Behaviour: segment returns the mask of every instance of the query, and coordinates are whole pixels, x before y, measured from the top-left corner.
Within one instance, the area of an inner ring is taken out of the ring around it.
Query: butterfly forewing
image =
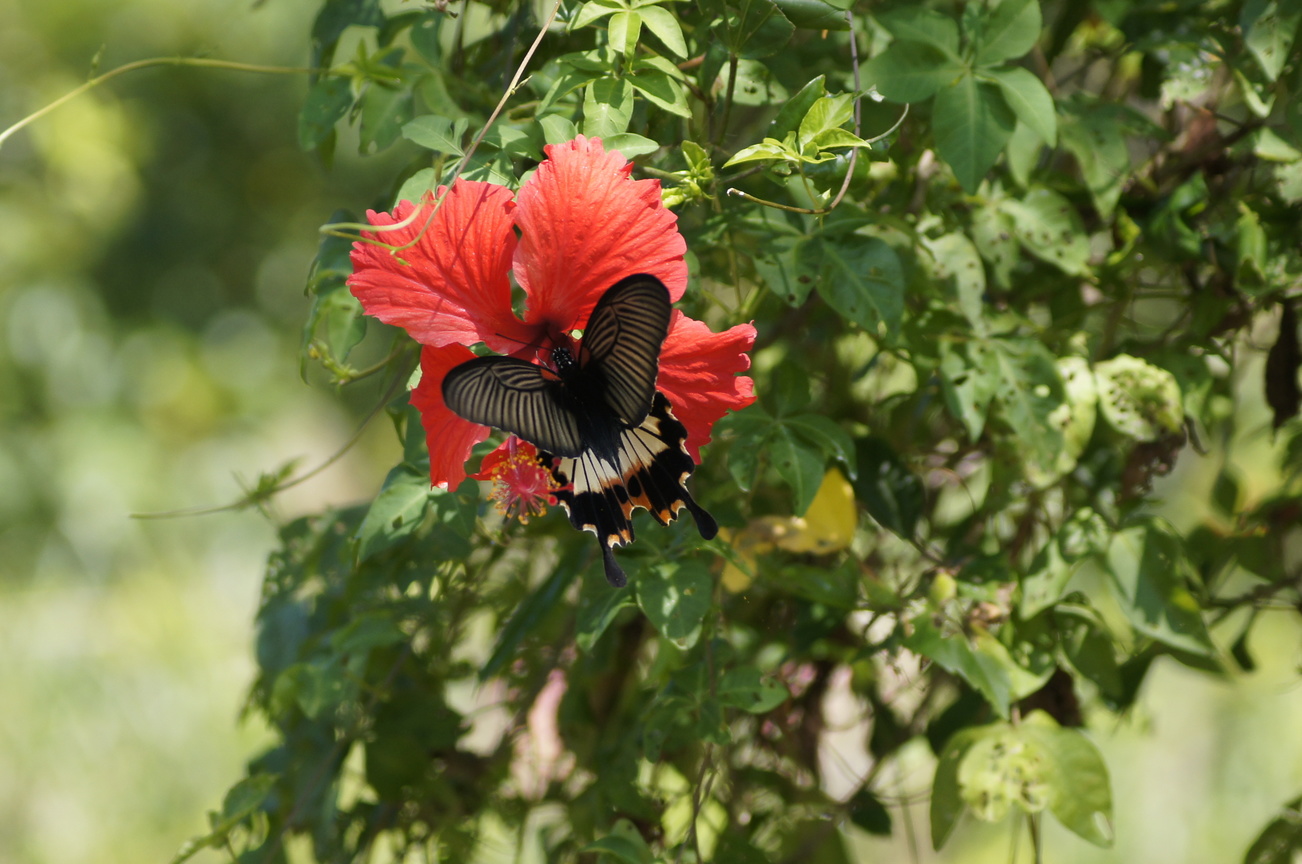
[[[658,358],[668,331],[671,309],[668,290],[660,280],[650,275],[640,274],[625,278],[610,288],[597,303],[587,323],[580,349],[579,364],[600,377],[604,386],[603,396],[607,404],[625,426],[635,427],[645,419],[652,403],[658,371]]]
[[[562,383],[554,378],[548,378],[541,367],[516,358],[485,356],[468,361],[450,370],[445,377],[442,386],[445,403],[454,413],[469,421],[502,429],[557,455],[578,456],[584,448],[577,419],[561,398]]]

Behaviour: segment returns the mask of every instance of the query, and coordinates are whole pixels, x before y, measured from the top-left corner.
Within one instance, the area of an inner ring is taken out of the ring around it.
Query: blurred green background
[[[317,227],[338,207],[366,208],[381,192],[392,167],[342,152],[330,172],[295,144],[296,115],[307,78],[166,67],[130,73],[76,100],[11,138],[0,152],[0,661],[0,862],[164,861],[197,832],[265,734],[255,723],[238,723],[245,688],[252,678],[252,621],[275,524],[255,510],[149,521],[130,516],[237,501],[245,484],[295,458],[304,470],[328,458],[352,436],[369,404],[366,392],[340,394],[307,385],[299,378],[298,338],[308,307],[302,288],[318,241]],[[84,82],[99,51],[98,71],[150,56],[190,55],[289,66],[305,65],[315,0],[206,0],[197,4],[172,0],[0,0],[0,128]],[[275,500],[277,519],[373,495],[393,458],[392,433],[376,424],[345,460]]]
[[[304,469],[325,460],[351,437],[375,394],[317,389],[301,381],[296,347],[308,307],[302,288],[322,224],[335,209],[374,206],[392,178],[395,162],[360,158],[345,140],[330,171],[296,147],[294,125],[306,78],[165,67],[131,74],[78,99],[11,139],[0,152],[0,671],[0,862],[165,862],[203,821],[266,735],[238,715],[252,672],[252,621],[275,523],[256,511],[143,521],[130,515],[229,503],[258,475],[297,458]],[[1294,618],[1267,616],[1254,635],[1258,672],[1223,682],[1170,664],[1157,670],[1135,715],[1094,727],[1113,773],[1119,835],[1116,849],[1099,851],[1050,823],[1046,845],[1058,862],[1215,862],[1236,860],[1279,804],[1302,791],[1302,691],[1296,685],[1302,638]],[[214,0],[191,4],[172,0],[0,0],[0,126],[6,126],[86,80],[97,52],[99,71],[150,56],[186,55],[294,66],[304,64],[315,0]],[[1205,458],[1188,451],[1159,489],[1170,503],[1165,514],[1184,529],[1211,515],[1180,509],[1183,501],[1203,500],[1223,457],[1240,466],[1250,498],[1262,497],[1276,485],[1258,363],[1244,365],[1242,436]],[[398,453],[386,424],[376,423],[344,460],[273,501],[274,520],[372,496]],[[966,826],[943,858],[949,861],[1007,861],[1009,827]],[[851,776],[864,744],[862,720],[847,693],[825,757]],[[915,808],[916,841],[863,845],[864,860],[934,860],[926,842],[925,801]],[[933,760],[920,749],[914,764],[901,766],[900,792],[929,786]]]

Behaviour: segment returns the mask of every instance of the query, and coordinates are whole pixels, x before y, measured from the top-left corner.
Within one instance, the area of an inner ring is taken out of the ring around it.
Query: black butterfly
[[[576,528],[593,532],[601,544],[607,580],[617,588],[626,584],[626,575],[615,560],[612,549],[635,539],[630,515],[635,507],[644,507],[662,524],[668,525],[685,506],[692,513],[702,537],[709,539],[717,534],[718,524],[692,497],[684,485],[696,466],[684,445],[686,429],[672,414],[667,398],[656,389],[659,354],[668,331],[671,309],[668,288],[654,276],[639,274],[622,279],[604,293],[590,315],[576,358],[567,347],[556,347],[550,354],[555,370],[512,357],[480,356],[451,369],[444,378],[442,390],[446,406],[464,419],[510,432],[540,448],[539,461],[563,488],[555,493]]]

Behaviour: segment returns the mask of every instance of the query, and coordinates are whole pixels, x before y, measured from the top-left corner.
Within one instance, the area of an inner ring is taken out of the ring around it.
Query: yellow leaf
[[[792,517],[786,521],[786,531],[774,531],[774,541],[778,547],[790,552],[827,554],[845,549],[849,546],[857,524],[857,514],[852,486],[837,468],[827,470],[817,493],[804,517]]]

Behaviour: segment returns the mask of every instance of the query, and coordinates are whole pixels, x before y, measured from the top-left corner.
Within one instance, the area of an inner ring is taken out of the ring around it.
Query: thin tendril
[[[86,92],[118,76],[132,71],[159,66],[188,66],[225,69],[268,74],[345,74],[335,70],[318,68],[270,66],[204,58],[182,57],[163,57],[134,61],[92,78],[50,103],[23,118],[0,133],[0,147],[15,133]]]

